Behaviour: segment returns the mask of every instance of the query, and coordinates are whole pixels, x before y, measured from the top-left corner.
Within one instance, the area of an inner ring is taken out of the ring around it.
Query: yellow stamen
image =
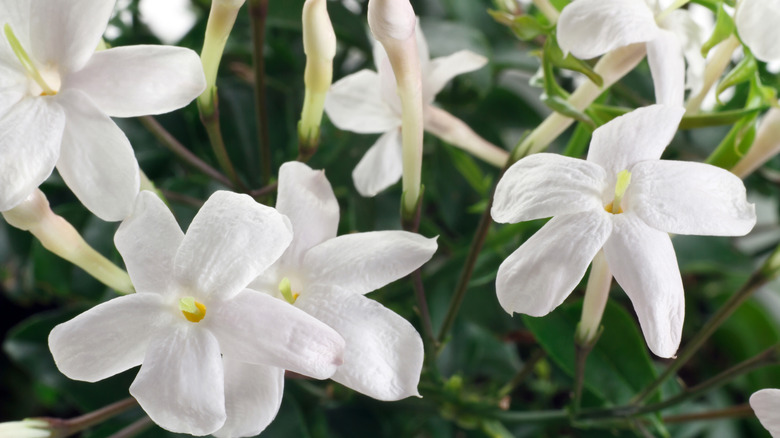
[[[14,53],[31,78],[40,86],[43,91],[42,95],[48,95],[50,96],[58,94],[45,81],[13,32],[9,24],[6,23],[4,27],[4,33],[9,42]]]
[[[194,323],[198,323],[205,317],[206,313],[206,306],[200,302],[196,301],[191,297],[186,297],[179,300],[179,307],[183,314],[185,318],[189,321]]]
[[[291,284],[290,280],[285,276],[280,282],[278,287],[280,292],[285,300],[291,304],[295,303],[300,294],[292,292]]]
[[[621,202],[631,181],[631,172],[624,170],[617,174],[617,180],[615,188],[615,196],[612,203],[605,206],[605,210],[611,213],[616,214],[624,213],[621,207]]]

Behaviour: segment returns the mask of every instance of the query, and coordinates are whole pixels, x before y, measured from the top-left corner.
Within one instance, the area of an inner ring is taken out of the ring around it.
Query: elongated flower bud
[[[411,219],[415,214],[420,198],[422,158],[423,118],[422,82],[420,64],[415,35],[416,19],[413,8],[408,0],[370,0],[368,7],[368,21],[373,35],[385,48],[395,76],[402,107],[403,180],[402,216],[406,219]]]
[[[578,345],[585,346],[592,344],[597,338],[600,331],[601,323],[607,300],[612,280],[612,276],[603,251],[599,251],[593,260],[585,294],[581,318],[577,328],[576,339]]]
[[[205,113],[209,113],[208,109],[213,109],[216,90],[215,84],[218,70],[227,39],[234,25],[238,12],[246,0],[213,0],[207,24],[201,58],[208,86],[199,98],[199,104]]]
[[[37,189],[18,206],[10,210],[2,212],[3,217],[11,225],[22,230],[28,231],[36,237],[46,249],[80,267],[95,278],[110,287],[121,293],[133,293],[134,289],[127,273],[115,265],[96,251],[86,242],[75,228],[63,218],[52,211],[44,194]]]
[[[40,419],[26,419],[21,421],[17,421],[0,423],[0,437],[27,438],[50,438],[54,436],[53,430],[47,421]]]
[[[753,144],[745,156],[733,167],[732,172],[741,178],[745,178],[769,160],[780,152],[780,109],[776,108],[772,108],[767,113],[761,122]]]
[[[332,83],[332,63],[336,53],[336,37],[327,10],[326,0],[306,0],[302,15],[304,51],[307,57],[304,75],[305,91],[304,103],[299,128],[299,138],[302,155],[311,154],[318,144],[320,125],[324,108],[325,97]]]

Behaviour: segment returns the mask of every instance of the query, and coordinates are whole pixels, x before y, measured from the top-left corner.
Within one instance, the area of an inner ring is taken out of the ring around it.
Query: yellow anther
[[[624,213],[621,207],[621,202],[631,181],[631,172],[624,170],[617,174],[617,180],[615,188],[615,196],[613,202],[606,206],[605,210],[611,213],[616,214]]]
[[[285,300],[291,304],[294,304],[299,296],[299,293],[293,293],[290,280],[285,276],[280,282],[278,287],[280,292]]]
[[[196,323],[200,322],[204,318],[206,314],[206,306],[200,302],[196,301],[191,297],[186,297],[179,300],[179,307],[183,314],[186,319],[191,322]]]
[[[10,25],[6,23],[4,27],[4,33],[15,55],[30,76],[40,87],[43,91],[42,95],[56,95],[57,91],[53,90],[45,81],[27,53],[24,49],[19,41],[14,34]]]

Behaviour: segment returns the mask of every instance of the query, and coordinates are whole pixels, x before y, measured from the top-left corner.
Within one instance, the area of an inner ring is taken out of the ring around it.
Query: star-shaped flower
[[[586,161],[553,154],[536,154],[520,160],[509,169],[498,184],[491,213],[495,222],[510,223],[553,217],[547,224],[504,261],[499,268],[496,283],[499,302],[506,311],[538,316],[545,315],[561,304],[579,282],[596,253],[603,248],[610,271],[631,299],[649,347],[657,356],[672,357],[679,345],[684,315],[683,285],[669,233],[724,236],[743,235],[751,230],[756,220],[754,206],[746,201],[745,187],[738,177],[722,169],[702,163],[658,160],[674,134],[684,112],[682,108],[654,104],[617,118],[594,131]]]
[[[214,434],[220,437],[253,436],[263,430],[274,417],[280,405],[285,368],[317,379],[330,377],[342,360],[344,341],[334,330],[296,308],[262,293],[246,289],[249,282],[279,258],[293,239],[289,221],[275,210],[258,204],[246,195],[217,191],[195,216],[185,236],[166,206],[152,192],[144,191],[139,195],[135,211],[120,227],[115,237],[116,245],[123,257],[137,293],[107,301],[54,328],[49,337],[49,345],[58,368],[70,378],[92,382],[106,378],[138,365],[143,365],[129,390],[154,422],[168,430],[196,435]]]
[[[646,43],[647,57],[653,78],[657,103],[682,106],[685,84],[685,57],[689,64],[689,88],[699,87],[704,66],[704,60],[699,51],[703,41],[697,25],[686,11],[676,10],[657,20],[662,12],[657,0],[576,0],[565,7],[561,13],[557,26],[557,37],[561,48],[579,58],[588,59],[602,55],[614,49],[636,43]]]
[[[753,393],[749,400],[750,405],[764,428],[768,430],[773,438],[780,438],[780,389],[764,389]]]
[[[121,47],[95,52],[114,7],[114,0],[0,0],[0,26],[4,32],[0,39],[0,212],[11,209],[23,200],[50,175],[56,165],[63,179],[87,208],[104,220],[120,220],[130,213],[139,189],[138,165],[128,139],[110,117],[130,117],[168,112],[186,105],[204,90],[205,80],[199,57],[191,50],[173,47],[143,46]]]
[[[374,145],[369,149],[353,171],[353,178],[356,188],[361,195],[369,197],[375,195],[398,181],[402,175],[402,149],[400,129],[402,123],[401,102],[396,90],[396,81],[389,59],[381,44],[375,43],[373,49],[377,72],[366,69],[345,77],[333,84],[325,102],[325,109],[330,119],[338,128],[358,133],[384,133]],[[418,51],[421,62],[423,101],[426,108],[431,107],[435,97],[451,79],[458,75],[479,69],[486,64],[487,58],[467,50],[462,50],[448,56],[431,60],[426,41],[418,24],[416,32]]]
[[[777,25],[780,20],[780,0],[740,0],[737,4],[735,19],[737,29],[742,40],[751,50],[757,59],[767,62],[780,61],[780,30]]]
[[[339,217],[339,206],[332,189],[323,172],[313,170],[300,162],[287,162],[280,167],[277,209],[289,217],[294,231],[293,241],[283,256],[251,285],[253,289],[271,292],[334,328],[346,341],[343,363],[331,378],[359,392],[381,400],[396,400],[417,394],[417,387],[423,361],[423,345],[420,336],[408,321],[364,295],[408,274],[429,260],[437,248],[436,240],[405,231],[385,231],[358,233],[336,236]]]

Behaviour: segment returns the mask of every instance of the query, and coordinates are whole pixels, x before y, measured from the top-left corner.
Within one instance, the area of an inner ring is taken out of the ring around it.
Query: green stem
[[[425,353],[426,361],[430,364],[435,358],[438,347],[434,333],[426,296],[421,275],[421,270],[417,268],[411,275],[413,285],[423,328],[424,340],[426,355]]]
[[[228,154],[221,131],[219,116],[219,103],[215,87],[212,99],[212,104],[211,108],[207,108],[198,101],[198,105],[201,120],[206,130],[213,151],[221,168],[227,175],[231,181],[234,187],[246,192],[246,188],[238,176]]]
[[[44,419],[52,426],[53,432],[52,438],[63,438],[68,437],[97,425],[138,405],[137,401],[134,398],[130,397],[87,414],[71,419],[66,420],[53,418]]]
[[[699,413],[675,415],[663,417],[662,421],[666,424],[706,420],[729,418],[735,418],[750,417],[754,416],[754,411],[747,402],[745,404],[734,406],[727,408]]]
[[[140,419],[136,421],[112,435],[108,438],[130,438],[135,436],[143,432],[147,429],[154,424],[148,416],[145,416]]]
[[[515,423],[538,422],[552,421],[568,419],[570,414],[565,410],[548,410],[546,411],[524,411],[520,412],[516,411],[501,411],[495,412],[492,417],[503,422]]]
[[[262,185],[268,185],[271,178],[272,169],[270,143],[268,129],[268,116],[266,102],[266,84],[264,54],[265,32],[268,4],[268,0],[249,0],[249,12],[251,19],[253,39],[253,50],[255,97],[255,106],[258,118],[258,139],[260,143],[262,172]]]
[[[529,376],[532,374],[535,368],[536,364],[547,356],[546,352],[542,349],[537,349],[528,359],[523,365],[519,372],[512,378],[513,379],[501,388],[498,393],[499,399],[507,396]]]

